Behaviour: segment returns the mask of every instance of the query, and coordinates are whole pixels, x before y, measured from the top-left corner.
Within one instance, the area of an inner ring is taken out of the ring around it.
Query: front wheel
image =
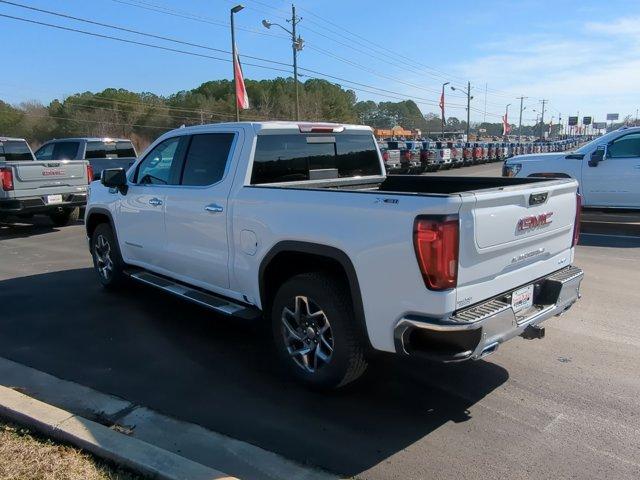
[[[90,247],[93,260],[94,268],[99,280],[105,288],[113,289],[119,287],[125,282],[126,278],[124,271],[124,264],[114,235],[110,225],[103,223],[96,227],[91,237]]]
[[[346,285],[336,277],[324,273],[314,272],[297,275],[286,281],[279,289],[274,300],[271,314],[272,328],[276,349],[282,362],[290,373],[299,381],[310,387],[320,389],[331,389],[343,386],[359,378],[367,368],[362,334],[356,325],[350,298],[346,291]]]

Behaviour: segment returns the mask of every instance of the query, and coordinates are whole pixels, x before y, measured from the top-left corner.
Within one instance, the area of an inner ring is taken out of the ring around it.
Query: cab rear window
[[[86,159],[102,158],[119,158],[136,157],[136,153],[131,142],[127,141],[92,141],[87,142],[85,156]]]
[[[251,179],[252,184],[291,182],[320,179],[340,178],[381,175],[381,166],[373,136],[360,134],[339,134],[322,135],[316,134],[258,135]]]
[[[5,141],[0,143],[0,160],[5,161],[18,161],[33,160],[34,158],[26,142],[22,141]]]

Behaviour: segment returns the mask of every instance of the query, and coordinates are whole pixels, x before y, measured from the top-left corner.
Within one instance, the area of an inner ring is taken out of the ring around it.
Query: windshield
[[[615,138],[620,135],[620,130],[615,130],[617,131],[610,132],[587,143],[581,147],[575,150],[575,153],[585,154],[595,149],[596,146],[608,143],[611,140]]]
[[[28,145],[25,141],[7,141],[3,142],[0,142],[0,160],[9,161],[26,161],[34,159]]]

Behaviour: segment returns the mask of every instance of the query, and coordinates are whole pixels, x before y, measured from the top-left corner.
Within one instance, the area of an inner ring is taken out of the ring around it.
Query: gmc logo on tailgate
[[[517,227],[517,231],[526,231],[546,226],[552,223],[551,217],[553,214],[553,212],[547,212],[539,215],[531,216],[524,217],[518,220]]]

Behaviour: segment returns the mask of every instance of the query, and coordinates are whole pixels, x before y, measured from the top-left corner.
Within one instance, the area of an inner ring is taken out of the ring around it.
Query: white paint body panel
[[[285,186],[250,186],[249,180],[257,130],[262,134],[290,133],[295,124],[278,123],[258,124],[241,123],[226,125],[213,125],[176,130],[158,139],[147,151],[168,136],[234,130],[243,138],[233,154],[233,162],[223,181],[208,193],[188,191],[180,193],[182,187],[165,187],[164,200],[166,230],[158,224],[146,232],[143,225],[134,226],[134,203],[142,213],[145,198],[134,199],[112,192],[97,182],[92,183],[88,209],[101,208],[111,212],[125,261],[232,298],[249,301],[260,307],[259,267],[273,246],[283,241],[308,242],[337,248],[349,258],[356,272],[363,303],[368,336],[373,348],[394,352],[393,330],[399,319],[411,313],[444,319],[457,309],[461,299],[472,298],[474,303],[514,288],[568,265],[573,257],[571,241],[575,211],[576,182],[559,180],[536,184],[449,195],[396,194],[387,192],[284,188]],[[430,291],[425,286],[415,256],[412,233],[415,217],[424,214],[446,215],[459,214],[461,218],[459,288],[441,292]],[[550,192],[549,207],[558,209],[555,228],[513,239],[513,231],[520,216],[546,210],[545,206],[526,207],[528,195],[540,191]],[[125,245],[131,235],[154,246],[164,245],[163,260],[143,258]],[[202,213],[204,196],[213,203],[224,202],[225,215],[208,217]],[[515,255],[540,246],[548,252],[514,264],[510,262]],[[349,128],[369,131],[368,127],[354,126]],[[381,202],[387,198],[395,199],[397,203]],[[497,217],[492,217],[491,209],[495,209]],[[226,276],[222,264],[227,263]]]
[[[596,167],[589,166],[589,159],[598,146],[605,145],[625,135],[640,132],[640,127],[619,129],[603,136],[578,150],[585,155],[582,159],[566,158],[571,152],[522,155],[513,157],[506,162],[508,165],[519,164],[523,166],[516,177],[524,177],[541,173],[558,173],[566,175],[579,181],[580,185],[580,191],[583,196],[583,206],[588,207],[623,208],[640,209],[640,157],[616,158],[606,158]]]

